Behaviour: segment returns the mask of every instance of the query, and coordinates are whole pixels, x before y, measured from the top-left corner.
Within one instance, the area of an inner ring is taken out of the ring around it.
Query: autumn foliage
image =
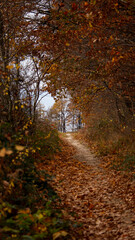
[[[134,119],[135,115],[135,108],[134,95],[135,89],[134,76],[135,72],[134,59],[134,10],[135,8],[134,1],[112,1],[54,1],[54,5],[52,13],[52,18],[47,18],[48,20],[53,19],[52,23],[55,28],[54,30],[50,28],[50,35],[52,31],[53,37],[50,41],[52,48],[51,53],[55,61],[50,70],[47,82],[48,86],[47,90],[58,97],[66,91],[71,95],[73,101],[78,109],[82,112],[83,120],[86,126],[85,130],[86,136],[98,143],[100,153],[107,154],[110,152],[118,154],[120,148],[125,150],[123,158],[134,159],[134,139],[135,123]],[[48,30],[47,23],[42,30],[45,28]],[[40,36],[42,40],[44,35]],[[131,144],[129,140],[131,138]]]
[[[46,173],[38,170],[38,161],[49,161],[56,152],[60,150],[58,134],[55,126],[50,124],[47,119],[41,119],[38,109],[41,100],[48,90],[57,100],[69,93],[71,100],[71,104],[68,116],[72,117],[74,127],[74,116],[81,116],[86,128],[86,135],[90,137],[92,141],[98,142],[98,150],[102,155],[113,154],[119,154],[119,148],[124,149],[121,162],[132,163],[127,170],[134,171],[134,148],[133,143],[135,127],[135,99],[134,64],[135,60],[134,47],[134,28],[135,20],[134,15],[135,5],[134,1],[111,0],[107,1],[103,0],[82,1],[62,0],[45,1],[39,0],[2,0],[0,4],[0,126],[0,204],[2,227],[0,234],[1,239],[46,239],[57,239],[68,235],[66,231],[69,227],[62,214],[54,206],[56,194],[49,183],[51,177]],[[132,148],[128,154],[127,144]],[[131,145],[127,142],[130,135]]]
[[[133,29],[134,23],[134,2],[129,2],[123,3],[123,1],[93,1],[89,2],[85,1],[78,2],[66,1],[61,5],[56,1],[53,12],[54,19],[54,24],[57,28],[51,39],[53,48],[52,56],[59,56],[59,58],[51,70],[49,86],[51,91],[59,94],[59,89],[67,89],[70,93],[74,100],[82,109],[85,108],[86,114],[90,112],[91,103],[96,99],[96,101],[104,101],[107,97],[108,105],[112,102],[112,107],[115,108],[117,121],[123,124],[129,122],[129,117],[132,123],[133,122],[134,116],[134,33]]]

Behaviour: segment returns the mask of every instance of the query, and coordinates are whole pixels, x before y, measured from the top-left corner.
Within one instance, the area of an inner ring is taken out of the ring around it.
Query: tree
[[[48,82],[48,89],[51,88],[53,93],[58,95],[60,90],[64,88],[68,90],[76,103],[84,110],[88,112],[92,101],[98,97],[103,96],[102,99],[108,94],[114,103],[120,124],[128,123],[129,118],[133,120],[135,104],[134,99],[134,62],[130,59],[134,59],[134,33],[133,29],[134,23],[134,2],[112,1],[104,2],[106,1],[89,1],[61,1],[63,2],[56,1],[54,10],[52,14],[53,21],[58,30],[52,33],[53,37],[50,39],[51,46],[55,46],[51,52],[53,59],[64,49],[64,51],[60,58],[56,60],[54,69],[51,69]]]
[[[59,131],[63,132],[70,131],[74,132],[75,131],[82,128],[82,120],[80,110],[77,109],[75,105],[70,99],[66,99],[62,98],[62,99],[57,100],[49,111],[47,116],[49,120],[56,124],[57,127]]]
[[[40,28],[42,16],[49,12],[50,4],[50,0],[44,3],[39,0],[26,1],[18,0],[10,1],[4,0],[6,1],[0,1],[0,66],[1,82],[0,89],[2,94],[0,98],[1,110],[1,120],[4,119],[10,123],[14,129],[20,125],[26,115],[31,118],[34,123],[35,119],[35,115],[37,106],[40,100],[46,93],[42,94],[43,83],[43,81],[45,85],[45,75],[48,74],[48,70],[51,65],[44,64],[44,67],[41,63],[42,57],[45,53],[43,50],[39,52],[40,49],[37,43],[38,39],[38,29]]]
[[[56,125],[59,131],[64,132],[66,132],[66,127],[67,123],[66,125],[67,119],[67,100],[65,99],[59,99],[58,101],[54,103],[53,107],[50,109],[49,114],[50,115],[51,115],[52,122],[53,120]]]
[[[68,114],[67,116],[68,124],[71,131],[72,129],[72,132],[77,131],[75,130],[81,129],[83,124],[82,123],[82,118],[81,114],[82,115],[79,109],[77,109],[76,105],[71,101],[73,100],[70,100],[67,106],[67,110]]]
[[[0,67],[1,79],[1,89],[2,93],[1,98],[1,103],[3,107],[3,111],[6,112],[6,120],[15,124],[18,120],[19,115],[17,111],[19,107],[21,109],[20,95],[22,86],[24,84],[24,80],[20,73],[20,62],[24,56],[24,50],[23,52],[24,45],[27,41],[26,34],[28,24],[25,20],[25,16],[29,11],[31,5],[26,1],[0,1],[0,51],[1,63]],[[31,43],[27,43],[27,47],[28,45]],[[29,34],[27,36],[29,39]],[[22,110],[19,111],[23,112]]]
[[[133,31],[134,11],[134,2],[111,0],[107,2],[103,0],[89,1],[44,1],[39,0],[25,1],[20,0],[10,1],[5,0],[0,2],[1,9],[0,16],[0,37],[1,59],[1,90],[3,93],[1,99],[1,112],[5,114],[2,118],[6,117],[8,121],[16,123],[20,121],[19,118],[23,115],[24,111],[22,106],[27,104],[27,111],[34,122],[34,117],[39,98],[43,92],[47,90],[55,96],[58,96],[67,91],[72,96],[73,100],[83,112],[89,112],[92,102],[97,99],[102,95],[103,100],[107,93],[114,103],[119,121],[122,124],[128,121],[129,117],[133,119],[135,106],[134,99],[134,64],[132,60],[134,59],[134,35]],[[32,75],[27,73],[31,67],[21,66],[29,59],[29,65],[32,65]],[[18,113],[17,108],[21,111],[22,115]],[[18,15],[17,9],[20,10]]]

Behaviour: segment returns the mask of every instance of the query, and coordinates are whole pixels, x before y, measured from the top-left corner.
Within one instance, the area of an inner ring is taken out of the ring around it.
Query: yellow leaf
[[[17,151],[23,151],[25,147],[24,146],[16,145],[15,147]]]
[[[43,216],[40,212],[37,216],[40,221],[44,216]]]
[[[20,67],[17,63],[16,66],[17,71]]]
[[[119,59],[123,59],[125,57],[121,56],[120,55]]]
[[[13,180],[10,184],[11,187],[14,187],[14,183]]]
[[[68,233],[64,231],[60,231],[53,234],[53,240],[55,240],[60,237],[64,237],[67,236]]]
[[[43,226],[42,225],[42,229],[41,227],[42,232],[46,232],[47,231],[47,227]]]
[[[89,23],[89,27],[92,28],[93,27],[90,21]]]
[[[3,147],[0,151],[0,157],[5,157],[6,153],[6,149],[4,148]]]
[[[30,214],[31,212],[32,211],[28,208],[24,209],[22,209],[18,211],[18,213],[23,214]]]
[[[67,46],[70,46],[70,44],[68,43],[64,44]]]
[[[111,34],[110,38],[111,42],[113,40],[113,36]]]
[[[10,70],[13,69],[14,66],[13,65],[9,65],[5,67]]]
[[[50,138],[51,133],[50,133],[43,139],[47,139]]]

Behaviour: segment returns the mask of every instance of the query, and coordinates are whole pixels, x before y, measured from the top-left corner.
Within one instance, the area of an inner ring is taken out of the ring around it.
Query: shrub
[[[53,235],[58,232],[61,236],[61,230],[69,228],[69,223],[65,221],[60,210],[57,210],[56,206],[56,200],[60,200],[50,184],[52,177],[46,172],[39,168],[41,161],[45,161],[52,157],[55,152],[60,151],[58,134],[54,126],[50,126],[47,122],[40,122],[36,128],[34,129],[29,119],[25,127],[16,131],[12,131],[10,124],[1,124],[0,135],[0,171],[1,175],[0,184],[0,193],[2,197],[0,201],[0,223],[1,227],[0,234],[0,239],[4,240],[8,240],[12,239],[16,240],[20,239],[25,240],[29,239],[33,240],[46,239],[53,239]]]

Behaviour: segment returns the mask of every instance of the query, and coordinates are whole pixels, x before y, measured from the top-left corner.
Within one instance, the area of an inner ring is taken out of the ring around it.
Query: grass
[[[135,137],[132,131],[127,131],[128,129],[122,128],[121,130],[117,128],[116,127],[114,122],[106,119],[101,119],[100,121],[86,128],[80,132],[85,138],[88,142],[91,147],[93,147],[96,153],[99,157],[104,157],[105,162],[106,161],[110,161],[112,163],[109,165],[115,169],[122,171],[125,171],[133,173],[135,172]]]

